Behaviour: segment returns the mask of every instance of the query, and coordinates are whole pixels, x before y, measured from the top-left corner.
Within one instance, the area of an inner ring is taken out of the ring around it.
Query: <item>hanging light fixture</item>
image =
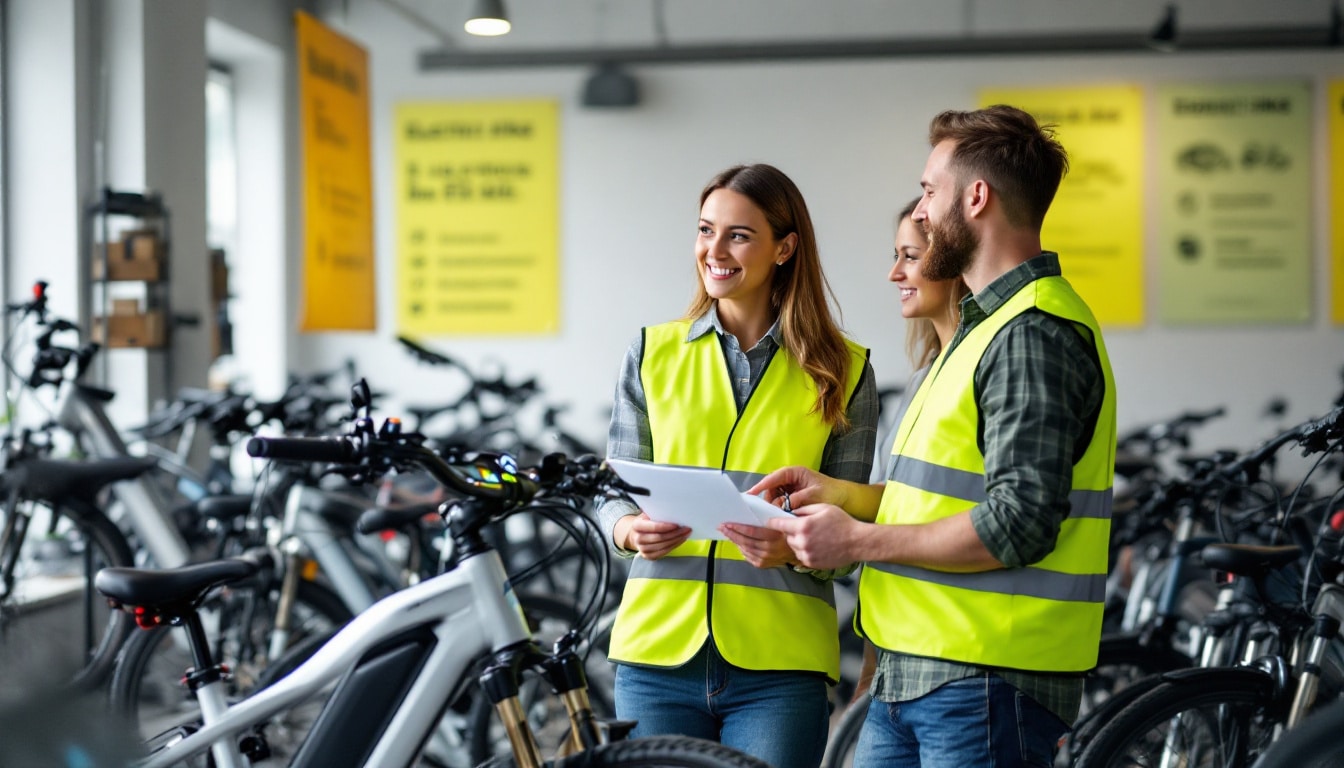
[[[1177,49],[1177,11],[1174,3],[1167,5],[1163,16],[1150,34],[1148,42],[1149,47],[1162,52],[1171,52]]]
[[[511,26],[503,7],[503,0],[475,0],[471,14],[464,25],[465,31],[472,35],[485,36],[498,36],[510,32]]]

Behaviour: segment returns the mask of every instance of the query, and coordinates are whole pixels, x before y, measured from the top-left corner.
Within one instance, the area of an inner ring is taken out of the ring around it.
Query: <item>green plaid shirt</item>
[[[1010,321],[989,344],[975,375],[977,404],[982,416],[977,442],[984,456],[987,500],[971,508],[971,522],[988,551],[1007,567],[1022,567],[1038,561],[1053,550],[1061,523],[1067,517],[1073,465],[1087,447],[1096,424],[1105,387],[1094,347],[1071,323],[1038,310],[1029,310]],[[1070,724],[1077,718],[1083,686],[1082,675],[1038,673],[986,668],[880,650],[871,690],[874,697],[885,702],[907,701],[924,695],[949,682],[983,674],[995,673]],[[1057,255],[1046,251],[1001,276],[977,294],[961,301],[961,322],[947,352],[952,354],[964,336],[1031,281],[1061,274]]]

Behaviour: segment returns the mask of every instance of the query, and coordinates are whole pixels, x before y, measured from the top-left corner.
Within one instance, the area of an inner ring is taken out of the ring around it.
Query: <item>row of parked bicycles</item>
[[[559,427],[559,408],[543,407],[540,432],[524,428],[518,414],[540,398],[537,382],[479,375],[442,353],[401,338],[406,353],[459,384],[461,394],[435,406],[405,408],[408,420],[374,418],[380,396],[348,369],[293,379],[281,397],[264,401],[240,392],[185,391],[133,433],[116,429],[105,411],[112,394],[82,381],[98,349],[47,310],[45,284],[28,300],[11,306],[2,360],[23,394],[19,405],[42,416],[18,421],[5,445],[0,536],[0,636],[43,582],[62,581],[79,599],[75,649],[58,669],[44,671],[52,689],[93,692],[101,706],[74,731],[117,762],[72,762],[66,740],[31,744],[42,765],[340,766],[613,765],[760,765],[723,746],[681,737],[626,738],[631,724],[613,720],[611,668],[603,653],[625,574],[623,562],[612,558],[590,512],[594,497],[637,493],[604,467],[594,450]],[[1284,428],[1245,450],[1190,456],[1191,434],[1222,411],[1192,412],[1129,432],[1120,439],[1105,633],[1080,717],[1059,754],[1058,766],[1312,766],[1344,763],[1344,696],[1344,401],[1343,396],[1323,416]],[[854,686],[862,645],[841,627],[845,655],[827,766],[848,765],[865,708],[844,706]],[[1286,479],[1277,468],[1288,450],[1310,457],[1305,477]],[[241,444],[263,470],[236,477],[232,457]],[[205,471],[193,471],[190,450],[203,433],[210,448]],[[16,362],[19,348],[33,351],[27,369]]]

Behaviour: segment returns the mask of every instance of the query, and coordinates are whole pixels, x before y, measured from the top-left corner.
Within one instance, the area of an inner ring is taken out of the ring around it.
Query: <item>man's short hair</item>
[[[1067,152],[1056,138],[1053,124],[1039,124],[1032,115],[1015,107],[1000,104],[972,111],[943,111],[931,121],[929,139],[932,147],[949,140],[956,144],[949,164],[961,185],[973,178],[983,178],[998,195],[1008,222],[1016,226],[1030,226],[1039,230],[1068,166]]]

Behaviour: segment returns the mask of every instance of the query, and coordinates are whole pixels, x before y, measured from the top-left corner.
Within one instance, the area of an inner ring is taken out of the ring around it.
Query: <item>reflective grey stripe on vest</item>
[[[1027,596],[1059,601],[1104,603],[1107,578],[1105,574],[1076,575],[1036,568],[1004,569],[978,573],[960,573],[937,571],[911,566],[886,563],[868,562],[864,567],[924,582],[982,592]]]
[[[730,584],[797,594],[822,600],[833,608],[835,603],[832,583],[798,573],[786,567],[760,569],[744,561],[716,559],[715,580],[716,584]],[[702,556],[682,557],[673,556],[652,561],[637,557],[631,564],[629,577],[705,582],[707,558]]]
[[[766,475],[762,473],[758,473],[741,471],[724,471],[740,491],[745,491],[754,485]]]
[[[972,503],[982,503],[986,498],[983,475],[972,472],[941,466],[907,456],[898,456],[889,468],[887,479],[931,493],[965,500]],[[1070,518],[1110,519],[1113,499],[1113,489],[1100,490],[1074,490],[1069,493],[1069,500],[1071,505]]]

